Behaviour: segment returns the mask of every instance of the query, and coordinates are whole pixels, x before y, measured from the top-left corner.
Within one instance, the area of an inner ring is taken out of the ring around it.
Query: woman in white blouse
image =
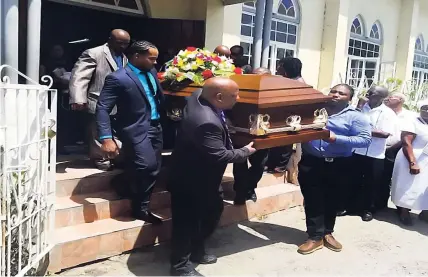
[[[396,158],[392,180],[392,202],[396,205],[400,220],[404,225],[412,225],[412,220],[410,216],[410,210],[423,210],[419,215],[420,219],[428,222],[428,105],[421,106],[420,116],[410,120],[403,128],[401,138],[403,146]]]

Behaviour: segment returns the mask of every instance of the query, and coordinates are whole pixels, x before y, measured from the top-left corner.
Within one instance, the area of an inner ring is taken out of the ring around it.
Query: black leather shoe
[[[132,214],[133,217],[140,220],[150,223],[154,225],[161,225],[162,223],[162,219],[154,215],[149,211],[134,211]]]
[[[205,254],[201,256],[191,256],[189,260],[195,263],[202,264],[213,264],[217,262],[217,258],[215,255]]]
[[[187,271],[177,270],[172,268],[170,271],[170,275],[173,276],[203,276],[203,275],[194,269]]]
[[[361,215],[362,220],[366,222],[370,221],[374,218],[373,217],[372,213],[368,211],[364,211]]]

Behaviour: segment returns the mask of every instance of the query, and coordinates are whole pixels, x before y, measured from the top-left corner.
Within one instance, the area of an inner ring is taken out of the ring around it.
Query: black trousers
[[[155,123],[149,128],[147,137],[142,141],[136,144],[125,143],[123,145],[126,157],[127,169],[129,169],[126,176],[130,179],[133,180],[131,189],[132,193],[132,208],[135,212],[139,210],[144,211],[148,209],[152,192],[161,168],[161,158],[163,146],[162,133],[162,128],[159,123]]]
[[[321,240],[324,235],[333,233],[336,219],[338,196],[339,198],[338,188],[349,183],[349,170],[350,158],[337,158],[328,163],[324,158],[320,158],[308,155],[303,155],[299,165],[299,171],[298,178],[304,199],[307,231],[310,239],[315,240]]]
[[[234,163],[233,165],[234,185],[234,189],[237,194],[245,196],[250,193],[253,193],[258,183],[262,177],[264,170],[265,165],[268,159],[268,150],[263,149],[256,152],[248,158],[251,165],[249,168],[247,161],[240,163]]]
[[[267,161],[266,165],[268,168],[268,170],[274,170],[275,168],[276,167],[285,168],[287,165],[293,152],[293,145],[287,145],[285,146],[277,147],[269,149],[269,157]]]
[[[172,244],[171,267],[178,271],[187,272],[194,268],[189,259],[191,255],[201,255],[205,254],[205,241],[214,231],[217,226],[223,211],[223,195],[219,192],[215,192],[211,195],[203,195],[206,193],[196,192],[187,193],[179,192],[171,192],[172,226]]]
[[[384,168],[382,178],[378,192],[375,202],[375,207],[378,209],[382,209],[387,208],[390,195],[391,185],[391,181],[395,162],[394,162],[397,155],[401,147],[399,148],[387,148],[385,155],[386,157],[384,161]]]
[[[382,180],[384,172],[384,167],[385,159],[378,159],[362,155],[354,154],[353,157],[353,163],[352,167],[354,172],[353,181],[353,185],[352,194],[358,198],[357,206],[357,210],[361,212],[364,211],[368,211],[373,212],[377,210],[376,204],[376,200],[382,191]]]

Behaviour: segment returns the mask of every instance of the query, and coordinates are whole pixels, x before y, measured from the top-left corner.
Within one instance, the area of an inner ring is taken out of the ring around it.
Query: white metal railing
[[[1,201],[0,218],[1,226],[0,233],[1,237],[0,246],[1,253],[0,268],[0,276],[26,276],[34,274],[39,262],[46,256],[53,246],[51,233],[54,229],[54,211],[56,150],[55,131],[57,94],[55,90],[49,90],[53,81],[51,77],[47,76],[42,77],[42,81],[46,81],[48,85],[41,85],[9,66],[4,65],[0,67],[0,77],[4,73],[4,69],[24,77],[30,84],[13,84],[7,75],[0,80],[0,173]],[[51,107],[47,107],[50,98]]]

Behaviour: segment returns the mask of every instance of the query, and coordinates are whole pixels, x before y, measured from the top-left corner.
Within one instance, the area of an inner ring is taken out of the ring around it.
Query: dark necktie
[[[145,77],[147,81],[147,83],[150,89],[153,96],[154,97],[156,96],[156,92],[154,88],[150,78],[149,77],[147,72],[142,72],[142,73]]]
[[[227,149],[231,150],[235,149],[233,147],[232,139],[231,141],[228,125],[227,127],[226,119],[225,115],[223,111],[222,110],[219,114],[222,122],[223,127],[225,128],[227,140],[227,146],[229,146],[225,148],[229,148]]]

